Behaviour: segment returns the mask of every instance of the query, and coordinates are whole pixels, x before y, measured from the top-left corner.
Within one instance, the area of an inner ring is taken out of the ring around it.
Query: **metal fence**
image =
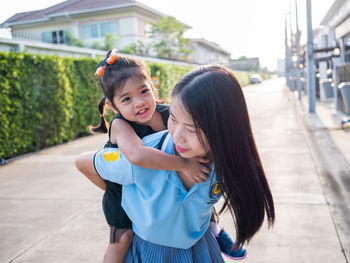
[[[12,32],[10,29],[5,28],[1,28],[0,31],[0,38],[11,39],[26,40],[30,41],[43,42],[42,37],[40,33],[36,32],[17,31]]]
[[[340,84],[346,82],[350,82],[350,62],[346,63],[345,63],[337,67],[337,79],[339,80],[338,83]],[[341,90],[337,89],[338,97],[338,101],[339,109],[346,113],[350,114],[350,108],[345,106],[350,104],[350,97],[347,92],[346,94],[343,90],[343,93]]]

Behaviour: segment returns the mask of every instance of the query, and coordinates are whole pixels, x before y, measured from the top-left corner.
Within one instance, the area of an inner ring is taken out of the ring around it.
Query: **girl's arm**
[[[208,177],[207,174],[211,171],[206,167],[204,160],[188,159],[165,153],[157,149],[145,146],[134,130],[126,121],[120,119],[116,119],[112,122],[111,129],[111,142],[117,142],[119,148],[130,162],[138,166],[150,169],[152,169],[182,171],[192,182],[196,183],[205,181]]]

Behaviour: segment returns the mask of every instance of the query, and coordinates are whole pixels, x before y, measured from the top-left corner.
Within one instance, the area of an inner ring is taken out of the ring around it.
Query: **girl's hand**
[[[196,183],[204,182],[208,178],[208,174],[210,171],[209,167],[208,169],[209,162],[210,161],[204,158],[196,157],[198,158],[193,158],[189,159],[183,158],[185,164],[183,169],[181,170],[184,174],[191,182]]]

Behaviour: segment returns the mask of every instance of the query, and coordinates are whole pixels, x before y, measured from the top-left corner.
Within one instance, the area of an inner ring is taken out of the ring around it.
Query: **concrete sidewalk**
[[[323,181],[314,147],[310,141],[311,130],[305,125],[306,116],[301,112],[301,107],[284,87],[284,79],[275,79],[244,88],[255,137],[265,170],[274,196],[276,209],[276,224],[268,231],[265,224],[248,246],[248,257],[242,262],[273,263],[285,263],[292,262],[343,263],[347,262],[342,249],[349,238],[340,235],[339,227],[347,231],[346,219],[341,212],[337,215],[341,220],[335,220],[333,207],[329,197],[331,190]],[[20,158],[0,168],[0,262],[102,262],[103,255],[108,242],[108,229],[101,208],[102,192],[76,171],[73,162],[76,155],[80,152],[99,149],[103,146],[106,139],[105,135],[87,137]],[[232,221],[229,214],[221,215],[220,225],[233,235],[234,231]],[[342,151],[333,145],[328,150],[343,155]],[[342,166],[348,162],[344,156]],[[349,132],[343,138],[348,139]]]
[[[348,263],[350,259],[350,128],[347,122],[342,128],[341,120],[349,120],[350,116],[335,110],[333,99],[322,101],[317,101],[316,106],[316,112],[312,114],[308,113],[308,99],[305,94],[300,102],[297,99],[297,92],[289,94],[297,114],[306,131],[306,137],[308,141],[311,154],[324,191],[325,197],[329,206],[331,213],[342,248]]]

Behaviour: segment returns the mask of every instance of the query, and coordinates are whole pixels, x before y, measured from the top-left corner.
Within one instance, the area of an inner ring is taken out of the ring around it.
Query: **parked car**
[[[262,81],[262,79],[260,75],[258,74],[253,74],[251,77],[251,81],[250,79],[251,84],[261,83]]]

